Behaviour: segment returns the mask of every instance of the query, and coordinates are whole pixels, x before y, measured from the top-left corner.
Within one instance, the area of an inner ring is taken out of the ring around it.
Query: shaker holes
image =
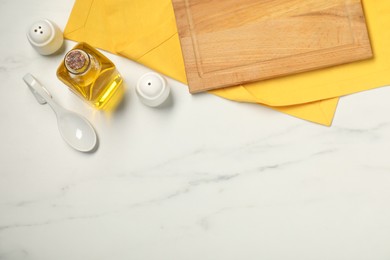
[[[34,32],[37,33],[43,34],[44,33],[42,29],[42,26],[38,26],[38,29],[34,29]],[[38,31],[39,29],[39,33]]]

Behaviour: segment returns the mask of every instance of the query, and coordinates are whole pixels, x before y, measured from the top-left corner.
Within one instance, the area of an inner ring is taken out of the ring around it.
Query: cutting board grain
[[[194,93],[287,75],[372,58],[372,53],[363,10],[361,0],[184,0],[172,0],[184,59],[190,92]]]

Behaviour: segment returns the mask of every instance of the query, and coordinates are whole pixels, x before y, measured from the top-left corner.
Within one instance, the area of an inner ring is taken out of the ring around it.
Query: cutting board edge
[[[348,62],[342,64],[324,65],[321,67],[309,69],[305,69],[297,70],[292,74],[290,72],[278,74],[277,76],[273,75],[259,79],[257,78],[252,80],[248,80],[238,81],[238,83],[230,84],[224,84],[220,86],[216,87],[208,83],[209,81],[199,77],[194,80],[194,78],[190,78],[186,71],[189,90],[190,94],[196,94],[212,90],[220,89],[224,88],[237,86],[254,83],[255,82],[260,82],[273,79],[296,75],[297,74],[313,72],[317,70],[321,70],[336,67],[348,66],[349,64],[357,62],[363,62],[374,58],[374,54],[372,50],[371,45],[366,47],[370,49],[370,53],[367,52],[360,56],[355,56],[355,58]],[[213,77],[211,75],[210,80],[213,80]]]

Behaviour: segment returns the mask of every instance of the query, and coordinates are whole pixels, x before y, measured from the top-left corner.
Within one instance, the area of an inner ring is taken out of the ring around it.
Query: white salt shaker
[[[39,54],[43,55],[49,55],[54,53],[60,49],[64,41],[62,32],[57,25],[53,22],[47,19],[44,19],[33,23],[29,28],[27,32],[27,37],[30,43]]]
[[[168,86],[166,81],[159,73],[150,72],[143,75],[138,81],[136,88],[136,92],[140,100],[146,105],[152,107],[156,107],[160,105],[165,102],[168,97],[170,93],[170,87]]]

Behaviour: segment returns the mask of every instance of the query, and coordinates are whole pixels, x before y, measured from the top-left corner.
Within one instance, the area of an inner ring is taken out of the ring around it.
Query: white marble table
[[[162,109],[151,109],[141,104],[135,95],[134,85],[139,76],[149,70],[130,61],[108,54],[125,78],[127,89],[125,102],[117,112],[110,116],[95,111],[72,95],[56,77],[55,71],[63,55],[42,57],[28,45],[25,32],[30,23],[40,18],[52,19],[63,29],[74,1],[26,0],[0,0],[0,74],[1,116],[0,155],[0,260],[141,260],[220,260],[297,259],[384,260],[390,258],[390,88],[383,88],[342,98],[332,127],[328,128],[300,120],[257,105],[235,103],[207,94],[191,96],[183,85],[171,81],[172,101]],[[79,153],[67,146],[58,133],[54,114],[49,107],[38,104],[21,79],[27,71],[36,76],[62,105],[89,118],[99,133],[100,147],[94,154]],[[75,43],[66,41],[66,49],[70,49]]]

